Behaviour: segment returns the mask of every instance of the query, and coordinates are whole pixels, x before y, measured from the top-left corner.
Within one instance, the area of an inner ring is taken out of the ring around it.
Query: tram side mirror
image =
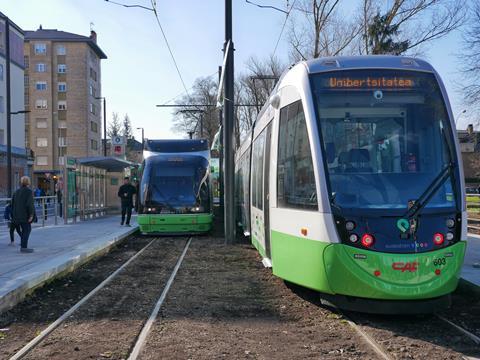
[[[278,94],[274,94],[270,99],[270,104],[273,108],[278,109],[280,106],[280,95]]]
[[[335,144],[332,142],[328,142],[330,143],[326,143],[326,152],[327,162],[330,164],[334,162],[335,160]]]

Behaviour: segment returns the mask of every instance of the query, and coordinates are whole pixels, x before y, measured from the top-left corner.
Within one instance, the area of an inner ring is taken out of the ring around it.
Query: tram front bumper
[[[211,230],[213,219],[213,214],[141,214],[137,219],[141,232],[147,234],[154,234],[199,233],[207,232]]]
[[[423,253],[402,254],[382,253],[365,250],[341,244],[332,244],[324,250],[324,259],[325,269],[331,291],[336,294],[375,299],[403,300],[426,299],[439,297],[454,291],[457,286],[463,262],[466,246],[466,241],[461,241],[451,246],[434,251]]]

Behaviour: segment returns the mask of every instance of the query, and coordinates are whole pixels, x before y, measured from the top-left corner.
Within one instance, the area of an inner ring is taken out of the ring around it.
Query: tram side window
[[[252,174],[252,205],[258,209],[263,210],[263,172],[264,152],[265,132],[262,132],[255,140],[253,145]]]
[[[290,208],[297,208],[313,210],[318,210],[315,180],[312,158],[303,108],[300,100],[281,109],[280,114],[279,144],[278,151],[277,174],[277,199],[279,207]]]

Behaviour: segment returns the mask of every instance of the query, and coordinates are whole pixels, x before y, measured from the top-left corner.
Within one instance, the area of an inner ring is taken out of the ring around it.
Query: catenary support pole
[[[7,141],[7,193],[9,198],[13,197],[12,196],[12,143],[11,118],[11,87],[10,50],[10,25],[8,17],[5,17],[5,44],[6,66],[5,68],[6,72],[6,119]]]
[[[226,61],[224,95],[223,141],[224,161],[224,215],[225,243],[231,244],[235,241],[234,198],[234,102],[234,46],[232,36],[232,0],[225,0],[225,35],[224,52],[229,51],[226,55]]]
[[[106,110],[106,99],[107,98],[103,97],[103,134],[104,140],[103,147],[103,151],[105,158],[107,155],[107,129]]]
[[[223,130],[222,126],[223,122],[223,112],[222,108],[219,108],[219,121],[220,131],[219,136],[220,140],[219,153],[219,186],[220,214],[224,214],[224,179],[223,156]],[[219,66],[219,81],[221,80],[222,66]]]

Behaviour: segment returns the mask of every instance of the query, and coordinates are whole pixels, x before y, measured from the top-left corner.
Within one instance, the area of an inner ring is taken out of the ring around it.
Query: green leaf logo
[[[396,224],[398,229],[403,233],[405,233],[409,228],[409,223],[407,219],[402,219],[404,218],[397,220],[397,222]]]

